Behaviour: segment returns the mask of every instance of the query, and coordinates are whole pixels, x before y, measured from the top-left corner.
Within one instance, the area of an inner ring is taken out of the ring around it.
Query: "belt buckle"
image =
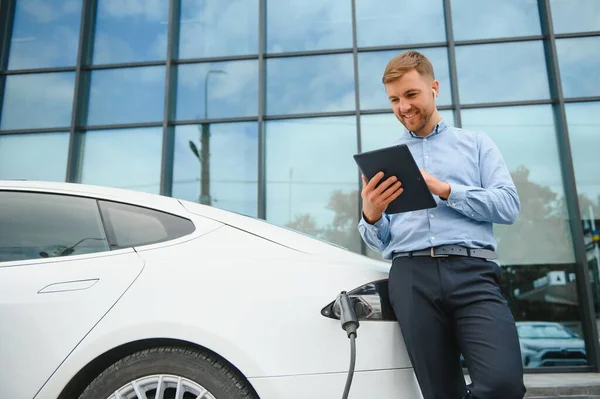
[[[430,256],[433,258],[447,257],[450,256],[445,254],[441,255],[436,255],[434,249],[434,247],[431,247],[430,250]]]

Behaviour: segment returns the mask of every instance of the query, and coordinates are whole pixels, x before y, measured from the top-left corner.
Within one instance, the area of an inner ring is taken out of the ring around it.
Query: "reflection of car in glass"
[[[76,184],[0,181],[0,397],[15,399],[133,398],[238,399],[330,399],[342,395],[350,361],[350,344],[331,305],[342,290],[348,291],[363,311],[356,344],[358,357],[350,397],[376,397],[380,399],[413,399],[421,396],[387,297],[388,265],[262,221],[214,208],[162,196]]]
[[[544,322],[516,322],[521,349],[524,367],[564,366],[583,365],[587,363],[586,357],[585,342],[573,332],[564,326],[558,323]]]
[[[585,346],[585,342],[581,339],[573,332],[564,326],[558,323],[546,322],[517,322],[516,325],[521,348],[522,359],[524,367],[530,368],[550,366],[566,366],[583,365],[587,364]],[[466,369],[466,362],[461,354],[461,365]]]

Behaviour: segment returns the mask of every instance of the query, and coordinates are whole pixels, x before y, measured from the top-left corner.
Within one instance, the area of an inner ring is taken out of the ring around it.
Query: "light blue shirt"
[[[446,202],[434,195],[438,207],[430,209],[389,215],[384,213],[379,221],[372,225],[366,222],[363,216],[358,225],[358,229],[365,243],[372,249],[381,253],[385,259],[392,259],[394,253],[419,250],[446,244],[456,244],[471,248],[483,248],[496,250],[496,241],[493,234],[493,223],[510,224],[515,223],[520,211],[520,203],[516,189],[502,155],[492,140],[484,133],[448,126],[442,119],[428,136],[420,137],[405,129],[404,133],[395,144],[407,144],[418,166],[451,186],[451,193]]]

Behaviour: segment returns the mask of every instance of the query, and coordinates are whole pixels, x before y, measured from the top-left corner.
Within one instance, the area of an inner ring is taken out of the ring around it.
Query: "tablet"
[[[407,145],[401,144],[361,153],[353,155],[354,159],[363,175],[369,182],[378,172],[383,171],[384,175],[379,184],[392,176],[396,176],[401,183],[404,190],[402,194],[388,205],[385,213],[392,214],[432,208],[437,206],[435,199],[429,190],[415,161]]]

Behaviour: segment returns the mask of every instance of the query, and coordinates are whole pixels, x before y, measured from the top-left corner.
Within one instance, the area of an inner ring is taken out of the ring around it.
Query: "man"
[[[490,138],[483,133],[450,127],[442,119],[434,103],[440,89],[430,61],[418,52],[410,51],[393,58],[387,65],[382,79],[395,116],[406,128],[398,143],[407,143],[438,206],[431,209],[389,215],[385,213],[387,205],[403,194],[402,184],[393,176],[382,182],[382,172],[367,182],[363,175],[363,216],[358,226],[361,236],[368,246],[388,259],[393,259],[389,277],[389,293],[417,379],[425,399],[522,399],[525,393],[520,349],[514,319],[498,285],[501,272],[497,264],[489,260],[495,258],[496,243],[493,234],[493,223],[512,224],[518,217],[520,205],[516,189],[501,154]],[[460,362],[460,353],[464,356],[472,383],[466,386]]]

